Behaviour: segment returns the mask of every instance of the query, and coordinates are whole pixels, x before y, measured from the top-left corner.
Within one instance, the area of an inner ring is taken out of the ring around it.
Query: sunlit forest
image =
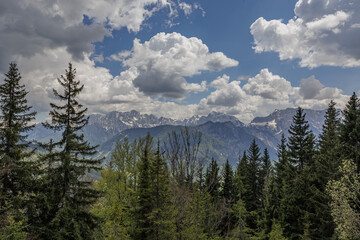
[[[26,98],[27,92],[16,64],[11,62],[0,89],[1,112],[0,145],[1,162],[0,169],[0,239],[214,239],[360,239],[360,233],[360,144],[360,104],[355,92],[349,99],[345,109],[337,110],[335,101],[328,104],[321,135],[317,137],[310,131],[303,109],[299,107],[292,119],[288,139],[283,136],[277,148],[277,159],[271,159],[267,149],[260,149],[254,138],[248,150],[239,154],[237,166],[231,166],[228,161],[220,166],[215,158],[199,158],[198,153],[203,134],[199,131],[190,131],[185,126],[180,133],[169,132],[166,141],[160,142],[149,134],[134,141],[125,140],[116,144],[115,150],[108,161],[103,158],[96,158],[98,146],[91,146],[85,139],[81,129],[88,124],[87,108],[77,101],[84,86],[76,78],[76,70],[70,62],[64,75],[57,78],[62,91],[53,90],[55,102],[51,104],[50,119],[42,124],[47,128],[62,133],[60,141],[51,140],[47,143],[28,142],[26,135],[34,127],[32,123],[36,114],[28,104]]]

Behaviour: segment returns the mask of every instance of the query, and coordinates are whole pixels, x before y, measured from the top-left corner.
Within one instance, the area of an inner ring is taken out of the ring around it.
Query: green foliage
[[[213,157],[211,161],[211,162],[207,169],[206,173],[206,177],[205,182],[206,189],[210,195],[213,199],[213,200],[217,200],[219,196],[220,185],[219,172],[219,167],[215,159]]]
[[[92,180],[86,174],[93,170],[99,170],[100,166],[101,160],[92,159],[87,157],[96,154],[96,147],[90,146],[88,142],[84,140],[84,135],[80,132],[88,123],[88,118],[84,116],[87,110],[77,101],[77,97],[83,89],[84,86],[75,80],[75,76],[76,70],[72,68],[72,64],[70,62],[65,76],[62,75],[58,80],[59,84],[63,87],[63,92],[61,93],[54,89],[54,95],[65,104],[59,105],[52,103],[50,105],[52,109],[49,114],[51,117],[51,123],[46,123],[45,127],[58,131],[62,131],[62,138],[57,142],[49,144],[58,147],[56,153],[51,152],[46,157],[54,161],[51,165],[50,177],[52,180],[45,191],[46,193],[55,189],[53,198],[49,200],[51,206],[50,211],[46,212],[49,215],[43,217],[48,220],[44,238],[50,237],[57,239],[82,239],[84,238],[91,239],[97,226],[96,217],[87,211],[88,207],[95,202],[100,195],[100,192],[92,188]]]
[[[331,209],[331,214],[333,218],[336,225],[335,229],[339,239],[360,239],[360,213],[359,209],[360,203],[360,177],[357,171],[356,165],[350,160],[344,160],[339,170],[341,175],[340,180],[331,180],[328,184],[327,192],[329,192],[331,199],[330,205]]]
[[[286,240],[288,239],[283,236],[283,230],[280,224],[275,221],[275,218],[273,221],[272,229],[271,227],[271,232],[269,234],[269,240]]]
[[[338,178],[338,168],[340,164],[341,154],[341,148],[339,132],[340,123],[339,118],[339,114],[335,107],[335,103],[331,101],[325,115],[325,120],[322,132],[319,137],[319,150],[315,157],[315,163],[313,167],[312,175],[310,176],[312,183],[310,190],[311,190],[312,194],[310,201],[313,208],[313,214],[309,216],[309,228],[308,230],[311,237],[315,239],[333,239],[335,225],[331,216],[329,203],[330,199],[329,194],[325,191],[327,183],[331,180]]]
[[[26,232],[27,225],[25,220],[23,219],[19,220],[15,220],[14,216],[12,215],[11,215],[7,217],[7,222],[5,226],[2,226],[1,230],[0,228],[0,239],[5,240],[23,240],[27,239],[27,230]]]
[[[248,211],[255,211],[258,207],[260,204],[259,197],[260,199],[260,194],[261,190],[259,184],[259,177],[261,160],[260,155],[260,149],[256,143],[255,139],[253,139],[253,141],[249,148],[248,153],[247,162],[248,160],[248,165],[246,174],[246,178],[244,184],[247,191],[245,192],[244,199],[245,204]]]
[[[309,130],[309,126],[302,109],[299,107],[293,118],[293,122],[290,127],[289,132],[288,149],[286,155],[280,154],[282,155],[282,163],[276,167],[281,171],[278,173],[282,175],[280,209],[280,215],[281,223],[284,228],[284,235],[292,239],[298,239],[304,234],[305,226],[304,217],[309,211],[313,211],[310,200],[313,196],[310,190],[311,183],[310,179],[312,175],[314,160],[315,149],[314,146],[314,134]],[[280,153],[283,152],[282,146]]]
[[[290,160],[296,167],[298,171],[302,171],[306,165],[310,165],[313,163],[314,147],[315,142],[313,133],[309,129],[309,125],[305,118],[306,114],[303,113],[303,109],[299,107],[296,112],[296,113],[293,117],[293,122],[289,128],[289,132],[290,136],[288,140],[289,156]]]
[[[249,214],[246,208],[244,201],[240,198],[233,206],[231,210],[232,214],[234,215],[236,220],[235,225],[235,226],[232,231],[231,236],[234,239],[238,239],[245,240],[249,239],[250,235],[252,231],[248,226],[246,222],[246,218],[247,219]]]
[[[359,173],[360,171],[360,106],[358,98],[354,92],[350,98],[343,112],[343,121],[341,127],[341,133],[342,151],[343,159],[352,159],[355,163]]]
[[[0,213],[5,216],[7,211],[13,211],[18,210],[29,204],[28,197],[33,191],[33,177],[34,163],[27,159],[32,153],[27,151],[30,143],[26,140],[27,136],[26,133],[35,126],[29,123],[35,118],[35,112],[30,112],[31,107],[27,105],[26,95],[29,93],[25,91],[25,86],[20,84],[21,76],[15,63],[10,63],[9,71],[5,75],[4,83],[0,87],[0,174],[0,206],[4,207]]]
[[[138,164],[140,156],[140,148],[141,142],[136,141],[129,143],[128,139],[125,139],[123,143],[119,142],[117,144],[115,150],[112,154],[111,159],[106,169],[101,171],[101,177],[96,184],[96,189],[104,193],[103,195],[92,208],[91,212],[101,219],[102,223],[100,232],[104,239],[131,239],[131,235],[134,235],[135,227],[133,223],[134,219],[132,214],[135,210],[136,204],[136,198],[135,194],[138,177]]]
[[[240,160],[240,155],[239,158],[239,162],[236,169],[235,176],[235,187],[236,195],[235,193],[236,200],[237,200],[242,197],[245,193],[246,189],[244,184],[245,184],[247,173],[248,163],[246,153],[245,151],[242,156]]]
[[[232,202],[235,198],[234,179],[233,172],[231,166],[228,161],[225,162],[223,173],[223,181],[220,195],[227,201],[225,202]]]

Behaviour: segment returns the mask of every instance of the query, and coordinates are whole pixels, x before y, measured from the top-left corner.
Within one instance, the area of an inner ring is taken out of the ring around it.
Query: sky
[[[339,108],[343,108],[353,92],[360,93],[360,0],[213,0],[65,0],[0,0],[0,72],[6,73],[12,60],[17,63],[28,94],[29,103],[38,113],[38,120],[46,119],[50,108],[49,103],[58,101],[53,96],[52,88],[59,89],[57,78],[64,74],[70,61],[77,70],[76,78],[85,86],[78,100],[89,109],[89,113],[101,113],[136,110],[142,113],[181,119],[197,115],[206,115],[213,111],[234,115],[242,121],[247,122],[258,116],[266,116],[275,110],[290,107],[325,109],[330,100],[334,100]]]

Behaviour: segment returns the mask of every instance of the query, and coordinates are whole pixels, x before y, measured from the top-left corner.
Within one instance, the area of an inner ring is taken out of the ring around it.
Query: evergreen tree
[[[245,183],[248,169],[248,165],[246,152],[245,150],[241,159],[239,155],[239,160],[235,174],[235,187],[236,195],[235,193],[236,201],[243,197],[244,194],[246,190],[244,185]]]
[[[226,236],[230,234],[231,230],[233,227],[234,221],[234,217],[231,213],[230,210],[235,201],[236,197],[234,191],[235,191],[234,182],[234,177],[233,172],[228,160],[227,160],[223,168],[223,177],[222,186],[220,194],[222,198],[222,204],[225,209],[225,213],[223,218],[221,221],[220,228],[222,235]]]
[[[313,211],[309,199],[313,197],[310,188],[310,177],[312,173],[314,161],[314,135],[309,129],[308,123],[305,119],[305,114],[299,106],[293,118],[293,122],[290,127],[289,132],[290,135],[288,143],[288,156],[291,164],[288,164],[285,169],[282,189],[281,210],[281,218],[284,229],[285,236],[286,236],[292,239],[298,239],[304,236],[305,224],[305,217],[308,213]]]
[[[54,158],[54,170],[52,176],[54,186],[51,187],[57,189],[54,206],[47,229],[49,234],[43,238],[64,239],[91,239],[93,235],[93,231],[97,226],[97,222],[95,216],[87,211],[88,206],[94,203],[99,196],[100,192],[91,188],[92,180],[86,174],[92,170],[99,170],[101,161],[99,160],[88,158],[96,153],[96,147],[90,146],[88,142],[84,140],[84,135],[80,132],[88,123],[88,117],[85,117],[86,109],[78,102],[77,97],[83,89],[84,85],[80,85],[80,82],[75,80],[75,75],[76,71],[70,62],[65,75],[57,79],[59,83],[63,88],[63,92],[61,93],[54,89],[54,95],[65,104],[61,105],[50,103],[52,109],[49,114],[51,117],[51,123],[46,123],[45,127],[58,131],[62,131],[62,138],[55,144],[59,150]]]
[[[151,199],[152,199],[151,176],[151,170],[152,146],[153,146],[152,142],[152,138],[148,132],[148,134],[145,139],[145,144],[142,151],[143,152],[140,163],[139,168],[139,180],[137,189],[138,201],[138,205],[136,213],[136,219],[137,231],[135,239],[140,239],[142,240],[151,239],[152,231],[152,227],[151,222],[149,218],[152,211],[153,207]]]
[[[247,222],[247,226],[251,229],[255,231],[257,228],[257,222],[259,217],[258,215],[261,204],[260,198],[261,194],[259,178],[260,170],[261,159],[260,154],[260,150],[254,138],[248,150],[248,165],[246,175],[244,182],[244,186],[246,190],[242,200],[244,201],[246,209],[248,213]]]
[[[154,158],[150,167],[150,176],[152,180],[151,187],[151,200],[153,204],[151,212],[149,216],[152,225],[151,229],[152,233],[150,239],[158,240],[165,239],[170,239],[174,234],[174,223],[173,219],[174,211],[171,200],[171,195],[169,187],[169,174],[166,163],[162,156],[161,156],[159,143]]]
[[[311,130],[309,130],[309,125],[305,118],[306,114],[303,113],[303,109],[299,107],[296,112],[296,113],[293,117],[293,122],[289,128],[289,132],[290,136],[288,141],[289,155],[290,160],[296,167],[298,171],[302,171],[306,165],[311,165],[313,162],[314,148],[314,144],[315,138]]]
[[[274,203],[274,213],[276,218],[279,218],[280,204],[281,200],[283,196],[283,190],[284,180],[285,182],[290,179],[285,178],[287,177],[286,170],[291,167],[290,166],[287,149],[286,140],[286,139],[283,133],[280,141],[282,142],[278,145],[278,149],[277,153],[278,159],[275,163],[274,174],[274,191],[272,195],[272,196]]]
[[[360,172],[360,107],[358,98],[354,92],[348,102],[343,112],[343,122],[341,126],[341,137],[342,147],[343,159],[352,159],[358,168],[358,172]]]
[[[254,138],[249,148],[248,153],[248,166],[246,175],[245,184],[246,192],[244,198],[245,204],[248,211],[255,211],[260,205],[259,199],[260,195],[259,180],[260,165],[261,161],[260,154],[260,150]]]
[[[211,162],[207,169],[206,174],[206,181],[205,179],[206,188],[211,197],[215,200],[217,200],[219,196],[220,181],[219,178],[219,167],[215,159],[213,157],[211,161]]]
[[[322,131],[319,137],[319,151],[315,158],[314,173],[312,176],[312,184],[311,189],[313,197],[310,199],[314,208],[314,214],[309,216],[311,221],[309,229],[310,233],[312,239],[332,239],[334,232],[334,223],[331,216],[329,204],[330,196],[325,191],[327,183],[331,180],[335,179],[338,175],[338,169],[340,165],[341,153],[341,149],[339,133],[340,122],[339,119],[339,114],[335,107],[335,103],[331,101],[325,115],[325,120]]]
[[[232,168],[228,160],[227,160],[224,166],[223,175],[223,180],[221,192],[220,194],[226,201],[227,202],[231,203],[234,199],[234,179]]]
[[[262,191],[264,187],[266,179],[267,179],[270,173],[271,163],[269,154],[267,148],[265,148],[263,157],[261,159],[261,163],[259,173],[259,187],[260,191]]]
[[[26,158],[30,156],[33,152],[26,151],[30,143],[26,140],[27,136],[26,133],[34,127],[30,122],[35,119],[35,112],[31,112],[31,108],[27,103],[26,97],[28,93],[25,89],[25,86],[20,83],[21,76],[15,63],[10,63],[9,71],[5,75],[4,83],[0,87],[0,170],[0,229],[10,223],[10,220],[16,224],[24,222],[23,216],[20,211],[24,206],[28,207],[30,194],[34,191],[32,184],[33,182],[34,164]]]

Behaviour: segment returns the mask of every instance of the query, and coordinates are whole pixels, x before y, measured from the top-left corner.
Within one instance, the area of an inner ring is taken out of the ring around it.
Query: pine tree
[[[28,106],[26,98],[28,93],[25,89],[25,86],[20,83],[21,76],[15,63],[10,63],[9,71],[5,75],[4,83],[0,87],[0,108],[1,112],[0,119],[0,207],[0,228],[4,225],[8,224],[10,219],[16,224],[24,221],[22,214],[20,212],[23,207],[28,205],[29,196],[34,190],[32,184],[34,179],[32,177],[34,173],[34,164],[27,159],[32,153],[27,150],[30,144],[26,139],[27,137],[26,133],[34,127],[30,122],[35,119],[36,112],[31,112],[31,106]]]
[[[283,189],[284,181],[287,181],[286,176],[287,178],[286,172],[287,168],[291,166],[289,162],[286,141],[284,134],[282,134],[281,141],[282,142],[278,145],[278,149],[277,153],[278,159],[275,163],[274,174],[274,191],[272,196],[275,204],[273,207],[275,208],[275,217],[279,218],[279,211],[281,199],[283,196]]]
[[[289,128],[289,132],[290,136],[288,140],[289,156],[291,162],[296,166],[298,171],[302,171],[304,169],[305,165],[309,165],[313,164],[314,144],[315,138],[311,130],[309,130],[309,125],[305,118],[306,114],[303,113],[303,109],[299,107],[296,112],[296,113],[293,117],[293,122]]]
[[[225,209],[225,215],[221,221],[220,228],[222,235],[226,236],[230,234],[231,230],[233,227],[234,221],[234,217],[231,213],[230,210],[235,202],[236,196],[235,197],[234,177],[231,165],[230,165],[228,159],[223,167],[222,186],[220,194],[222,198],[220,202],[221,203],[222,201],[222,204]]]
[[[246,190],[244,185],[245,183],[248,169],[248,165],[246,152],[245,150],[241,159],[239,155],[239,160],[235,174],[235,187],[236,195],[235,193],[236,201],[243,197],[243,194],[244,196]]]
[[[260,150],[255,140],[254,138],[249,148],[248,153],[248,167],[245,182],[246,193],[244,197],[245,204],[248,211],[255,211],[260,205],[259,199],[260,195],[259,181],[260,163],[261,160],[260,155]]]
[[[261,159],[261,163],[259,173],[259,187],[260,191],[262,191],[264,187],[266,179],[267,179],[270,173],[271,163],[269,154],[267,148],[265,148],[263,156]]]
[[[335,179],[339,175],[338,171],[341,161],[341,149],[339,133],[340,122],[339,119],[339,114],[335,107],[335,103],[331,101],[325,115],[325,120],[322,131],[319,137],[319,151],[315,158],[314,173],[312,176],[312,184],[311,189],[313,197],[310,199],[312,204],[310,205],[314,206],[314,214],[310,216],[311,223],[309,229],[312,239],[332,239],[334,232],[334,223],[331,216],[329,204],[330,196],[325,191],[327,183],[331,180]]]
[[[291,164],[288,164],[285,169],[282,189],[281,210],[281,216],[282,224],[284,227],[284,232],[286,237],[297,239],[303,236],[305,228],[305,217],[312,209],[309,199],[313,197],[310,188],[310,177],[312,173],[314,161],[314,155],[315,151],[314,146],[314,134],[309,130],[309,126],[302,109],[299,106],[293,118],[293,122],[290,127],[289,132],[290,135],[288,143],[288,156]]]
[[[223,175],[223,181],[222,188],[220,194],[226,201],[227,202],[231,203],[234,199],[234,179],[232,168],[228,160],[227,160],[224,166]]]
[[[152,142],[152,138],[148,132],[148,134],[145,139],[145,144],[142,151],[143,153],[140,161],[139,170],[139,180],[137,189],[138,199],[138,205],[136,213],[136,219],[137,231],[135,239],[140,239],[142,240],[151,239],[152,231],[152,227],[151,222],[149,218],[151,213],[153,209],[153,205],[151,200],[152,196],[151,181],[152,181],[151,176],[151,170],[152,148],[153,144]]]
[[[248,165],[246,175],[244,182],[244,186],[246,190],[242,200],[244,201],[246,209],[248,213],[247,222],[247,226],[251,229],[255,231],[257,228],[258,215],[258,211],[261,206],[260,195],[261,197],[261,192],[259,184],[260,164],[261,164],[260,149],[257,144],[254,138],[248,150]]]
[[[348,102],[343,112],[343,122],[341,126],[341,137],[342,147],[343,159],[352,159],[358,168],[358,172],[360,172],[360,106],[358,98],[354,92]]]
[[[84,140],[84,135],[80,132],[88,123],[88,117],[85,117],[86,109],[78,102],[77,97],[83,89],[84,85],[80,85],[80,82],[75,80],[75,75],[76,71],[70,62],[65,75],[57,79],[59,83],[63,88],[63,92],[61,93],[54,89],[54,95],[65,104],[61,105],[50,103],[52,109],[49,114],[51,117],[51,123],[46,123],[45,127],[58,131],[62,131],[62,136],[60,141],[55,143],[59,150],[54,158],[56,162],[53,164],[54,170],[52,176],[54,186],[51,187],[57,189],[56,204],[52,205],[56,208],[52,210],[53,216],[50,216],[51,220],[47,226],[49,235],[44,238],[67,239],[91,239],[93,231],[97,226],[96,217],[87,211],[87,207],[95,202],[101,193],[91,187],[93,181],[85,175],[92,170],[99,170],[101,161],[99,160],[88,158],[96,153],[96,147],[90,146],[88,142]]]
[[[220,181],[219,180],[219,167],[215,159],[213,157],[211,161],[211,162],[207,169],[206,174],[206,181],[205,179],[206,188],[211,197],[215,200],[217,200],[219,196]]]
[[[158,240],[163,239],[170,239],[174,234],[174,230],[175,228],[173,219],[174,211],[171,200],[171,195],[169,187],[169,174],[166,163],[161,155],[160,150],[160,145],[158,141],[157,150],[155,154],[154,159],[150,167],[150,175],[152,180],[151,185],[151,200],[153,204],[151,213],[150,213],[149,217],[151,221],[152,229],[150,239]]]

